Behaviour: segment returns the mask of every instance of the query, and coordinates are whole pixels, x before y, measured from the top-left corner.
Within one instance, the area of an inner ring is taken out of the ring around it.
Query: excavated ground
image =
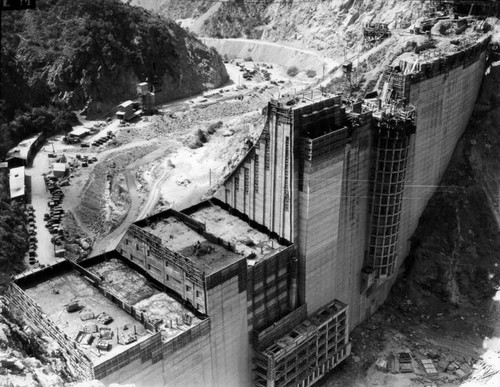
[[[236,64],[226,63],[232,82],[224,87],[189,99],[159,106],[159,114],[121,125],[116,120],[107,125],[100,123],[100,133],[84,141],[89,143],[111,131],[115,137],[100,147],[81,148],[77,145],[65,145],[58,139],[54,139],[56,153],[63,153],[73,159],[79,154],[97,158],[97,162],[83,168],[79,166],[72,171],[71,185],[63,188],[66,195],[63,204],[66,211],[65,228],[81,238],[91,238],[93,256],[113,249],[128,226],[136,220],[163,209],[172,207],[180,209],[193,205],[214,192],[223,177],[228,174],[245,153],[247,139],[255,141],[260,133],[263,123],[262,109],[271,98],[291,90],[296,91],[304,82],[287,76],[285,70],[279,66],[274,66],[270,69],[271,79],[266,81],[259,72],[250,80],[242,79],[242,73]],[[66,246],[74,260],[87,256],[88,250],[80,248],[71,237],[70,244]],[[245,68],[252,69],[257,66],[254,62],[240,61]]]

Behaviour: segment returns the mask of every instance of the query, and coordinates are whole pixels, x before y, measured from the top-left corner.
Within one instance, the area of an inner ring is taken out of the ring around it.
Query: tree
[[[298,70],[297,66],[292,66],[287,69],[287,74],[291,77],[295,77],[299,72],[299,68]]]

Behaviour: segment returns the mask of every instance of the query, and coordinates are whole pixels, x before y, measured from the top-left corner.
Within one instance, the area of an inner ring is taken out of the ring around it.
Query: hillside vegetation
[[[138,7],[134,7],[115,0],[88,0],[81,2],[57,0],[43,0],[38,2],[38,9],[33,11],[3,12],[2,18],[2,113],[5,119],[13,119],[16,110],[53,103],[75,109],[86,108],[86,114],[108,113],[118,102],[135,97],[135,83],[149,79],[162,89],[157,95],[157,101],[165,101],[185,96],[223,84],[228,77],[221,59],[214,50],[209,49],[175,23]]]
[[[23,259],[24,255],[27,250],[27,243],[28,237],[26,227],[25,229],[26,219],[22,207],[15,204],[11,205],[9,201],[8,178],[6,173],[0,171],[0,266],[0,293],[4,290],[4,286],[9,280],[11,274],[21,271],[23,268]]]

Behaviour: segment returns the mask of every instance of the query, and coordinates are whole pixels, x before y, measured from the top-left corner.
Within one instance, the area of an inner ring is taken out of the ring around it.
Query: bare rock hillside
[[[414,20],[423,14],[424,6],[421,2],[405,0],[338,0],[297,2],[291,1],[268,1],[264,2],[244,1],[213,2],[202,0],[185,2],[180,0],[134,0],[133,4],[147,8],[178,21],[184,26],[201,35],[220,38],[246,38],[289,43],[304,48],[326,51],[330,54],[337,54],[354,49],[362,40],[362,24],[370,22],[386,22],[392,27],[396,25],[406,25],[410,20]]]

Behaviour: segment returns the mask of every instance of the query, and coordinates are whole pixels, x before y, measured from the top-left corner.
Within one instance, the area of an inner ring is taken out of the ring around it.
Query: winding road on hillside
[[[292,65],[297,65],[301,70],[313,69],[320,72],[323,68],[326,74],[341,63],[337,60],[326,57],[319,52],[311,50],[294,47],[281,42],[272,42],[260,40],[237,38],[229,38],[223,39],[203,37],[201,39],[204,44],[215,47],[221,55],[228,54],[239,57],[251,56],[254,61],[272,63],[288,67]]]

